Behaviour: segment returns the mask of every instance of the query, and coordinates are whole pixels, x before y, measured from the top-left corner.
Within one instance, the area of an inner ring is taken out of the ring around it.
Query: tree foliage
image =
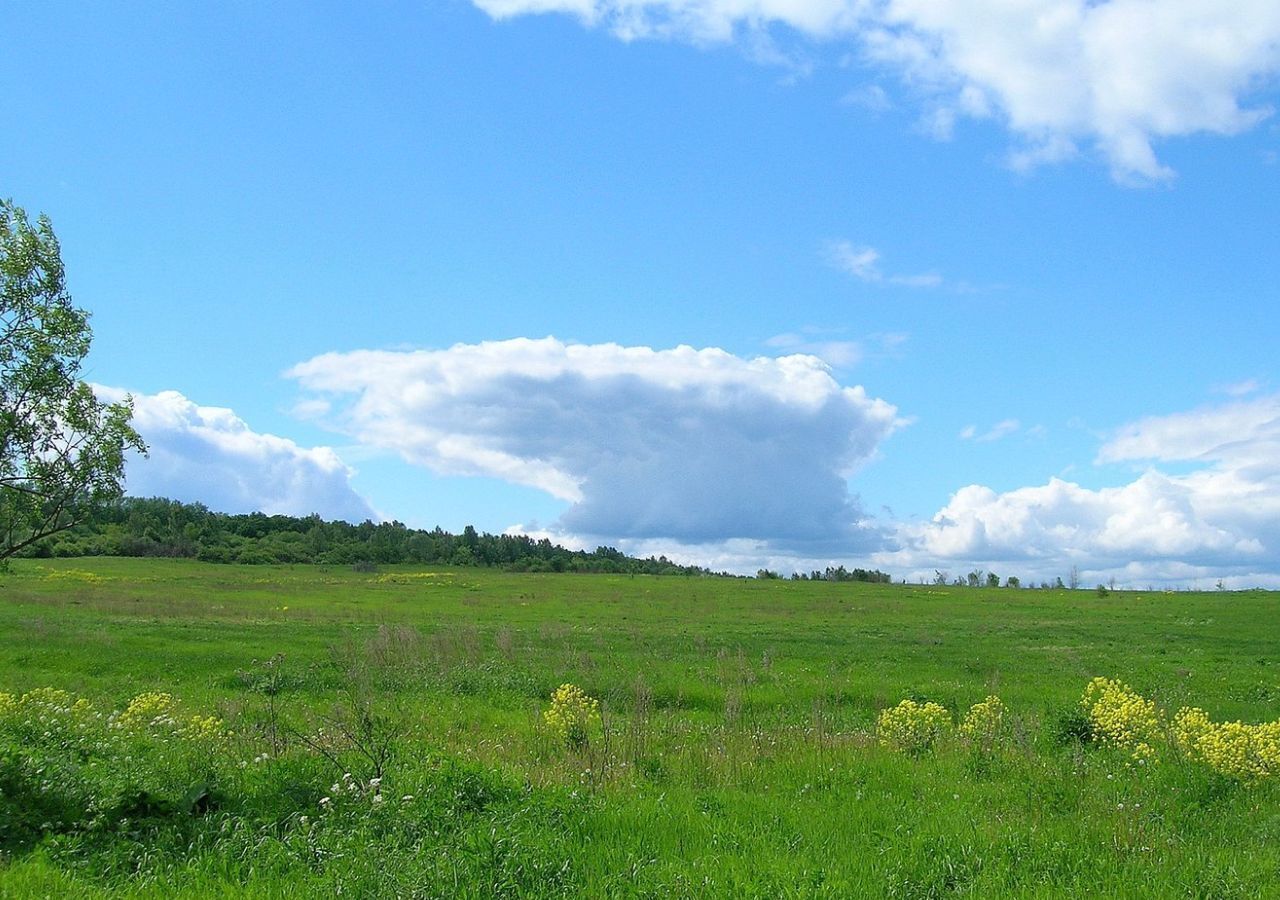
[[[415,564],[498,568],[510,571],[706,575],[721,574],[702,567],[678,564],[664,557],[633,558],[612,547],[601,546],[592,551],[573,550],[528,535],[483,533],[470,526],[456,535],[437,527],[431,530],[413,529],[397,521],[352,523],[324,520],[317,515],[302,517],[258,513],[230,514],[215,512],[198,503],[186,504],[164,498],[125,498],[98,507],[86,520],[59,534],[30,545],[20,555],[30,557],[126,556],[133,557],[188,557],[210,562],[251,564],[308,563],[375,567],[382,564]]]
[[[27,546],[82,521],[96,504],[120,497],[125,451],[146,449],[129,422],[132,412],[131,403],[103,404],[79,375],[92,338],[86,311],[76,308],[67,292],[59,245],[48,219],[41,215],[33,225],[23,210],[8,201],[0,201],[0,563]]]
[[[793,573],[792,580],[808,581],[851,582],[878,583],[889,584],[892,580],[890,575],[876,569],[870,570],[859,568],[848,570],[844,565],[834,566],[829,566],[824,570],[814,570],[807,574],[803,573]]]

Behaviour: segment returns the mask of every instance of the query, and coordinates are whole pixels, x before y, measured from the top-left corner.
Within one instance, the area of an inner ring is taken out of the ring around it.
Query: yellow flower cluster
[[[213,716],[201,716],[197,714],[190,717],[186,724],[179,729],[181,736],[195,741],[206,742],[217,742],[227,736],[223,728],[222,720]]]
[[[380,584],[425,584],[429,586],[448,586],[448,583],[437,579],[447,579],[455,577],[452,573],[419,572],[417,573],[387,573],[378,576],[373,582]]]
[[[564,683],[552,695],[549,708],[544,711],[543,718],[549,728],[570,747],[583,747],[588,741],[588,726],[599,717],[597,700],[588,696],[581,688],[569,683]]]
[[[1197,707],[1182,707],[1174,717],[1171,727],[1171,735],[1176,746],[1189,755],[1195,755],[1197,744],[1215,729],[1215,725],[1205,711]]]
[[[1215,723],[1201,708],[1181,708],[1172,720],[1171,733],[1175,745],[1190,758],[1208,765],[1221,774],[1244,781],[1253,781],[1280,773],[1280,721],[1260,724],[1247,724],[1240,722]]]
[[[47,687],[32,689],[18,697],[10,693],[0,692],[0,718],[24,716],[34,716],[41,721],[58,721],[65,720],[71,723],[83,720],[87,716],[93,713],[92,704],[86,699],[77,697],[64,690]]]
[[[146,692],[133,698],[117,719],[120,726],[130,730],[137,730],[161,724],[173,725],[174,698],[170,694],[163,692]]]
[[[1146,699],[1119,680],[1097,677],[1087,685],[1081,700],[1081,706],[1087,715],[1097,740],[1104,745],[1130,750],[1134,760],[1144,761],[1155,756],[1154,745],[1164,733],[1161,717],[1154,702]]]
[[[1101,743],[1130,750],[1134,760],[1145,761],[1156,758],[1156,743],[1166,737],[1173,748],[1192,760],[1206,765],[1223,775],[1245,781],[1252,781],[1280,774],[1280,721],[1258,724],[1235,722],[1214,722],[1204,710],[1197,707],[1183,707],[1174,715],[1166,730],[1163,716],[1153,702],[1145,699],[1119,681],[1096,677],[1086,689],[1081,704],[1086,711],[1097,738]]]
[[[41,579],[49,581],[75,581],[95,585],[104,583],[112,579],[108,576],[103,576],[93,572],[83,570],[71,569],[52,570],[44,569]]]
[[[959,727],[960,734],[972,741],[990,744],[1001,734],[1006,707],[997,695],[989,695],[985,700],[972,706]]]
[[[24,693],[17,702],[17,707],[21,709],[34,709],[43,708],[53,711],[69,710],[74,702],[71,694],[64,690],[47,687],[40,687]]]
[[[952,728],[953,723],[949,712],[939,704],[932,702],[919,703],[905,698],[897,706],[881,711],[878,720],[878,734],[881,745],[889,749],[911,753],[920,753],[928,750]]]
[[[178,702],[169,693],[149,692],[134,697],[123,711],[106,716],[96,711],[89,700],[61,689],[41,687],[18,696],[8,692],[0,692],[0,725],[43,741],[68,739],[85,740],[97,734],[106,737],[103,728],[133,735],[143,734],[164,739],[175,737],[208,747],[220,743],[232,735],[225,730],[222,720],[214,716],[192,715],[180,718]]]

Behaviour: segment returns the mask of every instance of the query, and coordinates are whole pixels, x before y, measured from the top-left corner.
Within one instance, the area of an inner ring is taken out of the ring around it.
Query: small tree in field
[[[110,405],[100,402],[79,375],[91,338],[87,313],[75,307],[66,290],[60,248],[48,219],[41,215],[33,226],[22,209],[9,201],[0,201],[0,566],[15,553],[37,541],[79,523],[94,505],[121,496],[125,450],[145,451],[144,443],[129,424],[133,408],[129,401]]]

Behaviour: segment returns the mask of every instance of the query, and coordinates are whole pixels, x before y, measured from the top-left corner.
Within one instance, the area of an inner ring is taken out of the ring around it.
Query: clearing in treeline
[[[612,575],[562,575],[396,566],[358,573],[347,566],[224,566],[191,560],[16,560],[0,582],[0,896],[624,896],[891,897],[1000,896],[1262,897],[1280,895],[1280,725],[1280,617],[1273,592],[1020,591],[877,584]]]

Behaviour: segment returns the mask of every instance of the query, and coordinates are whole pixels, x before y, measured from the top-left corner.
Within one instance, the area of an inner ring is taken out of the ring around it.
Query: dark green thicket
[[[317,515],[299,517],[258,513],[235,515],[213,512],[200,503],[187,504],[160,498],[128,498],[97,510],[90,518],[73,529],[28,548],[24,555],[35,558],[101,556],[196,558],[208,562],[253,564],[306,563],[353,565],[365,570],[380,564],[411,564],[492,567],[512,571],[708,575],[719,574],[701,567],[679,565],[662,556],[638,559],[603,545],[592,552],[570,550],[544,539],[519,535],[479,533],[469,525],[459,536],[437,527],[431,530],[413,529],[397,522],[351,524],[343,521],[325,521]]]
[[[468,525],[460,535],[437,529],[414,529],[397,522],[351,524],[343,521],[327,521],[316,515],[301,517],[258,513],[234,515],[215,512],[198,503],[189,504],[161,498],[126,498],[99,508],[77,527],[26,548],[22,555],[33,558],[100,556],[193,558],[209,562],[251,564],[349,564],[358,571],[373,572],[379,564],[414,564],[497,568],[518,572],[581,572],[623,574],[729,576],[697,565],[680,565],[663,556],[640,559],[603,545],[590,552],[570,550],[546,540],[522,535],[480,533]],[[891,583],[887,572],[840,566],[791,575],[793,580]]]

